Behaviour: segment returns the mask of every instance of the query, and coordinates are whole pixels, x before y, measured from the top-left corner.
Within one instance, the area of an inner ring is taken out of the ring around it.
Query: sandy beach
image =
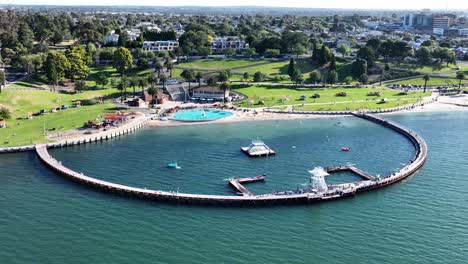
[[[260,108],[256,111],[250,111],[246,112],[242,111],[232,111],[235,115],[231,117],[213,121],[205,122],[182,122],[169,120],[165,121],[157,120],[151,120],[147,125],[154,126],[175,126],[192,125],[213,124],[217,124],[235,122],[245,122],[258,121],[279,120],[302,119],[310,119],[337,118],[345,115],[330,115],[310,114],[288,113],[277,113],[263,112]],[[462,95],[455,96],[439,97],[438,101],[408,110],[403,110],[389,113],[385,113],[386,115],[395,114],[406,114],[426,112],[436,112],[459,111],[468,111],[468,96]]]

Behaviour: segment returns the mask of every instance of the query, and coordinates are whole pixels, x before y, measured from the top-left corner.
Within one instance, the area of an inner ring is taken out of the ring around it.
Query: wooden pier
[[[332,173],[345,171],[349,171],[353,173],[366,180],[375,180],[375,177],[374,177],[360,169],[352,165],[344,165],[346,166],[341,166],[329,167],[325,168],[325,171],[328,173]]]
[[[240,194],[244,196],[253,196],[254,194],[243,185],[243,184],[261,181],[265,181],[266,177],[265,175],[261,175],[261,176],[250,177],[246,178],[234,179],[229,179],[228,181],[231,187],[232,187]]]
[[[415,155],[411,162],[399,170],[389,175],[376,179],[358,168],[351,166],[334,167],[335,171],[346,170],[350,170],[366,180],[356,182],[334,185],[329,185],[327,191],[319,191],[312,189],[305,189],[271,193],[259,195],[255,195],[242,185],[246,183],[265,180],[265,176],[229,180],[230,184],[243,195],[222,195],[194,194],[155,190],[133,187],[101,180],[79,173],[68,168],[63,165],[49,154],[47,148],[58,147],[50,144],[35,145],[35,150],[39,157],[45,164],[58,173],[79,183],[105,191],[147,199],[163,201],[170,201],[180,203],[216,204],[223,205],[267,205],[291,203],[307,203],[332,200],[346,197],[357,193],[371,190],[381,188],[402,180],[412,175],[422,167],[427,158],[427,144],[419,135],[414,132],[395,123],[376,116],[360,113],[352,113],[357,117],[362,118],[381,125],[393,130],[399,133],[410,141],[415,148]]]

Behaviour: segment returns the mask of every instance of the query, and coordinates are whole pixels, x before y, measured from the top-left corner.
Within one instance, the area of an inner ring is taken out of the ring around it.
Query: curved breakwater
[[[36,151],[42,161],[48,166],[64,176],[74,181],[102,190],[125,195],[148,199],[185,203],[206,204],[235,205],[266,205],[290,203],[306,203],[337,199],[349,196],[361,192],[383,187],[402,180],[415,173],[424,163],[427,157],[427,146],[424,140],[414,132],[397,124],[378,117],[362,113],[351,113],[357,117],[362,118],[381,125],[393,130],[408,138],[416,149],[415,156],[410,164],[408,164],[400,170],[382,178],[377,178],[373,180],[367,180],[350,183],[334,185],[329,185],[329,190],[322,192],[314,191],[310,189],[293,192],[272,193],[268,194],[245,196],[223,195],[211,195],[195,194],[172,192],[139,188],[118,184],[93,178],[74,171],[64,166],[50,155],[47,150],[48,147],[57,147],[57,145],[36,145]]]

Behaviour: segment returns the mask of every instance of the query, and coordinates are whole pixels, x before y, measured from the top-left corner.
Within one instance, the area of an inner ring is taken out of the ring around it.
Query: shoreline
[[[170,120],[165,121],[157,120],[149,120],[147,125],[151,127],[155,126],[158,127],[197,125],[222,124],[243,122],[266,121],[273,121],[309,119],[331,119],[349,116],[351,115],[346,114],[329,115],[321,114],[312,114],[290,113],[278,113],[264,112],[260,111],[256,114],[249,112],[235,112],[234,110],[235,116],[223,119],[213,121],[201,122],[185,122]],[[466,107],[458,105],[454,102],[448,102],[445,100],[441,101],[437,101],[423,106],[419,106],[410,110],[403,110],[386,113],[380,113],[383,115],[407,114],[420,113],[432,113],[455,112],[461,112],[468,111],[468,103]]]
[[[95,131],[95,133],[85,134],[85,132],[77,130],[72,130],[57,134],[51,135],[45,140],[55,140],[44,144],[53,145],[66,145],[70,142],[77,142],[86,143],[92,139],[100,138],[104,140],[110,135],[120,135],[131,128],[136,126],[163,127],[183,126],[192,125],[205,125],[224,124],[244,122],[267,121],[298,120],[327,119],[339,118],[349,116],[349,114],[338,114],[334,115],[318,114],[284,113],[280,113],[264,112],[257,108],[257,113],[254,111],[232,111],[235,115],[230,117],[213,121],[201,122],[185,122],[169,120],[165,121],[151,119],[143,113],[136,111],[136,116],[128,122],[118,127],[113,128],[106,131]],[[464,112],[468,110],[468,97],[461,95],[438,98],[440,100],[408,110],[403,110],[385,113],[380,114],[385,115],[424,113]],[[29,145],[15,146],[0,148],[0,153],[7,153],[25,151],[33,149],[36,144]]]

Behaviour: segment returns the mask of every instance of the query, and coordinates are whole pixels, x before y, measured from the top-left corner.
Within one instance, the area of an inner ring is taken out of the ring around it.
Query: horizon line
[[[77,4],[46,4],[33,3],[29,4],[0,4],[0,7],[7,6],[36,6],[59,7],[143,7],[166,8],[190,8],[197,7],[220,8],[234,8],[245,7],[268,8],[280,8],[299,9],[322,10],[356,10],[360,10],[364,11],[368,10],[377,11],[404,11],[408,10],[415,11],[455,11],[459,12],[468,11],[468,8],[464,9],[444,9],[440,8],[436,9],[423,7],[421,8],[408,8],[404,9],[398,8],[350,8],[328,7],[313,7],[279,6],[253,5],[233,5],[229,6],[217,5],[156,5],[148,5],[142,4],[138,5],[118,4],[114,5],[102,4],[85,5]]]

